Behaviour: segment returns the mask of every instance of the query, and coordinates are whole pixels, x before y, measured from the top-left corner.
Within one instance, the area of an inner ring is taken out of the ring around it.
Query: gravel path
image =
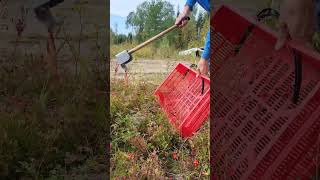
[[[140,80],[142,79],[147,80],[151,82],[157,82],[164,80],[164,79],[174,68],[178,63],[182,63],[189,66],[193,63],[185,61],[167,60],[134,60],[128,64],[129,74],[129,81],[132,80]],[[110,74],[111,80],[118,79],[124,79],[125,74],[124,70],[120,67],[119,66],[117,74],[115,74],[116,62],[114,58],[110,63]]]

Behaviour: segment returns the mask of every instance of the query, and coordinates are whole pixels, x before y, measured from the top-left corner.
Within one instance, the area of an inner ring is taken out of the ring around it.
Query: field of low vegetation
[[[156,86],[148,82],[147,78],[136,82],[131,82],[127,85],[124,85],[124,81],[118,80],[113,81],[111,85],[111,135],[112,140],[111,147],[111,177],[116,179],[127,178],[127,179],[162,178],[205,179],[209,179],[209,131],[208,122],[204,124],[201,130],[191,138],[187,140],[182,139],[176,131],[171,125],[153,95]]]

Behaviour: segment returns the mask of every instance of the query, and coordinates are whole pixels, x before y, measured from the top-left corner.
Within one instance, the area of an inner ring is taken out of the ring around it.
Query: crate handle
[[[197,65],[196,64],[192,64],[191,63],[190,68],[197,68]]]
[[[293,49],[292,51],[294,56],[295,72],[294,90],[293,95],[293,100],[292,98],[293,103],[297,104],[297,103],[299,99],[300,92],[302,79],[302,69],[301,54],[297,52],[297,51]]]
[[[235,49],[235,53],[237,54],[239,53],[241,48],[242,48],[242,46],[245,42],[251,33],[253,29],[255,26],[254,24],[253,24],[249,26],[246,30],[244,34],[240,40],[240,41],[236,48]]]
[[[280,15],[278,11],[271,8],[266,8],[262,10],[256,15],[256,17],[258,22],[259,22],[265,18],[268,17],[272,17],[272,16],[277,18],[278,19]],[[235,49],[235,53],[238,54],[242,46],[245,42],[251,33],[253,29],[254,29],[256,25],[254,24],[250,24],[252,25],[248,26],[246,30],[239,43]]]
[[[190,70],[188,68],[183,77],[183,79],[186,77]]]
[[[292,100],[294,104],[297,104],[299,99],[301,87],[302,77],[302,69],[301,54],[299,54],[296,50],[292,49],[292,52],[294,56],[294,60],[295,70],[294,69],[295,77],[293,91],[293,95]],[[260,21],[267,17],[275,17],[278,19],[280,15],[280,14],[278,11],[271,8],[268,8],[264,9],[257,14],[257,20]],[[248,30],[251,30],[252,27],[249,27]]]
[[[201,95],[205,94],[204,93],[205,85],[205,80],[206,79],[202,78],[202,84],[201,91]],[[185,78],[188,73],[189,73],[190,69],[188,69],[184,75],[183,80]],[[197,65],[196,64],[192,64],[191,63],[190,68],[197,67]]]
[[[202,88],[201,93],[202,91],[201,95],[203,95],[204,94],[205,82],[204,78],[202,78]]]
[[[257,20],[260,21],[267,17],[274,17],[279,18],[280,14],[278,11],[271,8],[266,8],[262,10],[257,14]]]

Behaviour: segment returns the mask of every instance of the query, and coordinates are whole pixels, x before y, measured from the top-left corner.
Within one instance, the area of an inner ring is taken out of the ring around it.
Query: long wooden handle
[[[175,25],[174,25],[164,31],[155,36],[144,42],[132,49],[128,51],[129,54],[133,53],[149,44],[150,43],[160,38],[166,34],[170,32],[179,26]]]

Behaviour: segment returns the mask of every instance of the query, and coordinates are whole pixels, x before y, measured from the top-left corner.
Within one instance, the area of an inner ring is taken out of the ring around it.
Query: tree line
[[[127,28],[132,28],[134,32],[132,32],[127,35],[115,33],[112,29],[110,30],[111,44],[114,45],[125,43],[137,44],[142,42],[152,37],[171,26],[174,24],[176,18],[179,14],[179,6],[177,7],[177,11],[174,11],[174,7],[169,1],[163,0],[150,0],[144,2],[137,6],[134,12],[130,12],[126,19],[126,24]],[[190,16],[191,19],[187,26],[181,29],[178,29],[173,31],[164,37],[152,44],[153,46],[158,47],[170,47],[178,49],[182,49],[190,47],[202,47],[206,34],[209,30],[209,20],[210,15],[206,12],[198,8],[198,6],[195,6]]]

